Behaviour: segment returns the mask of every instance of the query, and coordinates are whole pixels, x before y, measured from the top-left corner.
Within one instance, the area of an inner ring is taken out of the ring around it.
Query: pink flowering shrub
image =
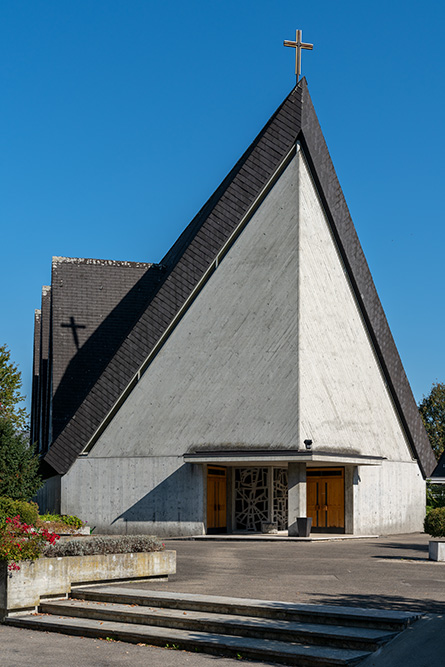
[[[20,516],[18,515],[13,518],[7,518],[4,526],[0,528],[0,560],[9,561],[8,569],[12,571],[21,569],[16,561],[27,560],[35,560],[41,555],[44,546],[48,543],[52,545],[59,539],[59,535],[52,533],[45,528],[38,528],[21,521]]]

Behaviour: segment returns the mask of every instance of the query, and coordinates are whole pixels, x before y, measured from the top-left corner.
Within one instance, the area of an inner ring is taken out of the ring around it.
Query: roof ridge
[[[65,263],[77,264],[98,265],[102,266],[106,265],[113,266],[117,266],[137,268],[139,266],[145,268],[149,268],[153,266],[157,266],[157,264],[148,262],[142,262],[123,260],[117,260],[94,258],[84,258],[60,256],[52,256],[52,266],[56,266]]]

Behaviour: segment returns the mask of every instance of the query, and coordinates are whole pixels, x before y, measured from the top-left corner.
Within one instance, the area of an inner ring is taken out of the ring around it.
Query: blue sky
[[[265,0],[213,2],[90,0],[4,0],[0,6],[0,210],[1,240],[0,343],[7,343],[23,375],[24,391],[30,397],[34,309],[39,307],[42,284],[49,284],[52,255],[158,262],[294,85],[294,52],[281,44],[302,27],[304,40],[314,42],[314,51],[303,53],[303,71],[360,239],[416,399],[420,400],[435,380],[445,381],[443,273],[445,218],[442,197],[445,179],[444,86],[445,73],[444,4],[436,2],[354,2]]]

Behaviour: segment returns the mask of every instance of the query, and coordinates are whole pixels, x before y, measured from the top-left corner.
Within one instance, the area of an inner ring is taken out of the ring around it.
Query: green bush
[[[34,525],[38,519],[38,508],[37,503],[18,500],[14,500],[8,497],[2,496],[0,499],[0,526],[4,526],[7,518],[12,518],[18,515],[20,516],[22,522]]]
[[[0,526],[5,526],[6,518],[10,518],[14,517],[17,513],[14,513],[16,501],[13,500],[7,497],[0,497]]]
[[[43,514],[45,515],[40,515],[40,521],[44,522],[48,521],[57,523],[60,522],[72,528],[78,529],[83,525],[83,521],[76,516],[70,515],[62,515],[47,513]]]
[[[165,546],[156,536],[136,535],[134,536],[101,537],[76,539],[65,542],[52,545],[46,545],[43,555],[47,557],[75,556],[125,553],[163,551]]]
[[[24,523],[35,525],[38,519],[39,513],[38,505],[34,502],[18,501],[14,501],[17,508],[16,515],[19,515]]]
[[[439,507],[431,509],[425,518],[424,523],[424,531],[433,537],[445,537],[445,507]]]
[[[426,501],[427,505],[433,508],[441,507],[445,507],[445,485],[439,484],[435,484],[431,481],[427,481],[426,497]]]
[[[62,522],[69,526],[73,528],[80,528],[83,524],[82,520],[77,517],[78,516],[70,515],[61,515],[61,518]]]
[[[12,422],[0,416],[0,495],[17,500],[30,500],[44,484],[38,472],[39,464],[39,458],[34,446],[29,444],[25,436],[21,433],[16,431]]]

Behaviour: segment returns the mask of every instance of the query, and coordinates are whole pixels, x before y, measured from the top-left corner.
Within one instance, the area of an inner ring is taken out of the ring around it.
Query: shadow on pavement
[[[445,613],[445,603],[430,599],[423,600],[395,595],[374,595],[352,594],[343,594],[337,595],[324,594],[320,595],[313,595],[310,603],[320,604],[369,608],[382,608],[390,610],[411,611],[439,614]]]
[[[383,541],[376,544],[377,547],[387,549],[397,549],[405,551],[419,551],[428,554],[428,543],[425,544],[397,542],[389,543]]]
[[[415,561],[426,562],[430,562],[427,553],[427,557],[421,557],[405,555],[394,556],[376,555],[371,557],[380,560],[398,561],[398,562],[402,561],[411,562]]]

